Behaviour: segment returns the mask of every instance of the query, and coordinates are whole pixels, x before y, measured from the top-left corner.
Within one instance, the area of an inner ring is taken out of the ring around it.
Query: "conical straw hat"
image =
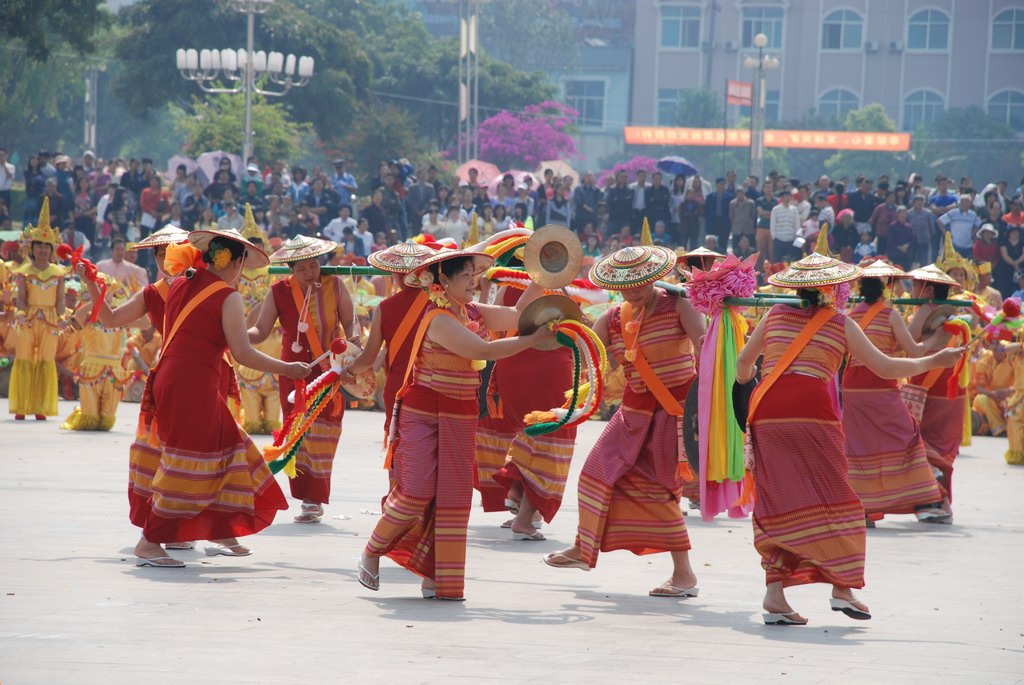
[[[854,280],[860,275],[861,268],[818,253],[813,253],[792,264],[783,271],[768,277],[768,282],[775,286],[793,289],[822,287]]]

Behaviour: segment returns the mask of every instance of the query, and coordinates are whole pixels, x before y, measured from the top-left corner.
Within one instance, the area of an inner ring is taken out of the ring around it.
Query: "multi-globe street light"
[[[765,115],[766,107],[765,70],[778,68],[780,64],[779,58],[764,54],[768,43],[768,37],[763,33],[757,33],[753,39],[753,46],[758,49],[758,57],[748,56],[744,61],[744,66],[756,72],[754,100],[751,110],[751,138],[749,174],[763,180]]]

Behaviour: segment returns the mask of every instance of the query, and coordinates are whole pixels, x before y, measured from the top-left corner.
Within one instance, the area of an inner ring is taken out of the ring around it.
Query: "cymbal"
[[[553,321],[571,320],[576,321],[583,321],[583,314],[579,306],[569,298],[563,295],[554,294],[540,297],[525,308],[521,314],[518,324],[519,335],[530,335],[543,326]],[[557,349],[562,346],[554,339],[535,345],[535,349],[546,351]]]
[[[575,233],[566,227],[554,224],[548,224],[534,231],[524,246],[524,268],[533,281],[547,289],[554,290],[568,285],[578,276],[582,260],[582,245]]]

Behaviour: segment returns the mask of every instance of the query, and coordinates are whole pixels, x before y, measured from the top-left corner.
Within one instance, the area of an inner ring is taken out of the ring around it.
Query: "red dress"
[[[329,350],[331,342],[343,333],[337,314],[337,303],[342,285],[339,278],[325,275],[321,280],[321,287],[313,289],[308,308],[310,327],[306,333],[298,333],[299,311],[293,293],[293,277],[276,282],[271,289],[282,330],[282,361],[311,363],[315,357],[309,336],[315,336],[324,352]],[[329,503],[333,462],[341,433],[345,402],[339,393],[329,406],[318,417],[303,440],[295,458],[297,476],[289,480],[292,497],[320,504]],[[292,411],[293,405],[287,397],[295,388],[295,382],[285,377],[279,377],[280,401],[285,418]],[[323,360],[303,382],[309,384],[329,368],[329,360]],[[292,346],[298,339],[299,351],[294,351]],[[300,303],[305,294],[301,292]]]
[[[142,403],[152,402],[161,452],[160,465],[152,481],[153,494],[140,513],[146,540],[160,543],[236,537],[253,534],[270,525],[277,511],[288,507],[261,453],[234,420],[221,392],[222,362],[227,346],[222,325],[222,308],[225,299],[234,291],[224,287],[206,298],[184,319],[174,338],[166,343],[159,364],[150,375],[150,389]],[[211,284],[224,283],[209,271],[199,270],[192,279],[178,279],[171,288],[166,305],[167,323],[173,326],[188,303]]]

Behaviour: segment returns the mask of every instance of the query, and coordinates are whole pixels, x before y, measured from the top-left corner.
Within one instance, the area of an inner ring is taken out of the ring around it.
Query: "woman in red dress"
[[[276,512],[288,507],[261,453],[237,424],[222,395],[222,360],[227,349],[243,365],[292,378],[304,378],[309,372],[308,364],[283,362],[256,351],[249,345],[242,298],[232,287],[244,269],[265,266],[268,257],[234,230],[191,232],[188,245],[169,247],[168,270],[175,276],[186,263],[185,277],[176,280],[167,298],[164,342],[159,364],[150,374],[142,410],[153,409],[153,429],[159,437],[162,459],[151,484],[153,494],[138,513],[144,531],[134,551],[143,566],[184,566],[168,556],[160,544],[208,539],[219,545],[206,550],[207,555],[246,556],[252,552],[237,542],[239,536],[253,534],[270,525]]]
[[[282,330],[281,359],[309,364],[330,348],[331,342],[344,333],[351,341],[358,342],[358,325],[354,316],[351,296],[339,277],[322,275],[320,258],[335,251],[337,243],[305,236],[296,236],[270,256],[271,263],[288,265],[292,275],[275,283],[263,303],[255,326],[249,330],[249,340],[253,345],[264,341],[279,322]],[[324,516],[324,505],[329,503],[333,463],[341,435],[345,401],[339,393],[312,424],[295,457],[297,476],[288,480],[292,496],[302,500],[301,514],[293,519],[299,523],[316,523]],[[293,404],[288,398],[296,386],[290,378],[281,378],[279,382],[280,402],[285,418],[292,412]],[[305,382],[310,383],[330,367],[330,359],[323,359],[309,374]]]

